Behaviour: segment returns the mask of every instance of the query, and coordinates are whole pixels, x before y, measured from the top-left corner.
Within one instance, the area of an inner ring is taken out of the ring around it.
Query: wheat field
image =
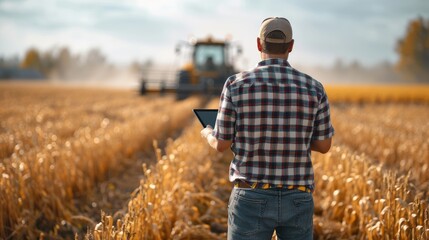
[[[192,115],[192,109],[197,107],[216,108],[219,101],[193,97],[176,103],[173,96],[138,96],[135,91],[92,88],[80,88],[25,84],[1,83],[0,88],[0,176],[0,239],[73,239],[226,239],[227,206],[231,184],[226,180],[231,153],[219,154],[208,148],[199,135],[201,128]],[[429,88],[424,86],[408,87],[328,86],[327,90],[331,103],[331,112],[336,133],[332,149],[327,155],[312,154],[316,181],[314,223],[314,239],[429,239],[429,214],[428,205],[429,173]],[[141,157],[144,152],[149,159],[140,166],[143,177],[124,205],[125,213],[120,215],[103,212],[96,218],[82,212],[86,201],[76,201],[90,194],[94,188],[116,174],[126,174],[127,163]],[[65,226],[72,226],[75,231],[65,231]]]

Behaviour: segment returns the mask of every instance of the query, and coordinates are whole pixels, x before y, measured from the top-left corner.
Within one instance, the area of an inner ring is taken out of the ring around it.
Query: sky
[[[420,16],[429,19],[429,0],[423,0],[326,0],[322,1],[318,0],[220,0],[212,1],[190,0],[56,0],[0,0],[0,56],[23,55],[28,48],[33,47],[46,51],[55,47],[68,46],[73,53],[83,53],[92,48],[99,48],[112,63],[126,64],[132,61],[145,61],[149,59],[158,64],[173,64],[178,60],[174,50],[177,43],[192,38],[203,38],[209,35],[218,39],[224,39],[228,36],[243,48],[243,55],[237,60],[237,64],[245,68],[254,66],[259,60],[259,54],[256,47],[256,39],[261,21],[270,16],[280,16],[288,18],[292,25],[295,42],[294,49],[290,56],[290,61],[299,65],[330,66],[339,58],[346,62],[358,61],[367,66],[387,61],[393,63],[399,59],[394,49],[399,38],[404,37],[409,21]]]

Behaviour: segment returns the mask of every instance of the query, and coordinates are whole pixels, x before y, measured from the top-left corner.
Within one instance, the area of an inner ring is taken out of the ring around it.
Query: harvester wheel
[[[188,97],[189,95],[189,90],[184,87],[190,84],[190,75],[189,71],[185,71],[183,70],[179,72],[178,80],[177,82],[178,84],[176,90],[176,99],[178,100],[182,100]]]
[[[148,92],[147,91],[146,81],[144,80],[141,81],[140,91],[140,95],[144,95]]]

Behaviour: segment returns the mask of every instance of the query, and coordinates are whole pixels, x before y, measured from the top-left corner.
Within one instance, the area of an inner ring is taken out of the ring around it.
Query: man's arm
[[[329,139],[319,140],[313,140],[310,145],[312,151],[316,151],[324,154],[328,152],[331,146],[332,140],[332,138],[327,138]]]
[[[230,140],[225,140],[217,139],[212,135],[213,129],[210,127],[212,126],[208,126],[201,131],[201,136],[206,139],[210,146],[216,150],[220,152],[224,152],[226,150],[231,147],[232,141]]]

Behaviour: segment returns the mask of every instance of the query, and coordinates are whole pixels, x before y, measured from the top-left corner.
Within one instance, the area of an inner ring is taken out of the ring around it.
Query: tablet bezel
[[[210,125],[209,124],[205,125],[205,124],[201,118],[198,112],[214,112],[214,111],[218,112],[218,109],[193,109],[194,114],[196,115],[201,124],[204,128],[208,126],[206,125]],[[216,126],[210,126],[214,128]]]

